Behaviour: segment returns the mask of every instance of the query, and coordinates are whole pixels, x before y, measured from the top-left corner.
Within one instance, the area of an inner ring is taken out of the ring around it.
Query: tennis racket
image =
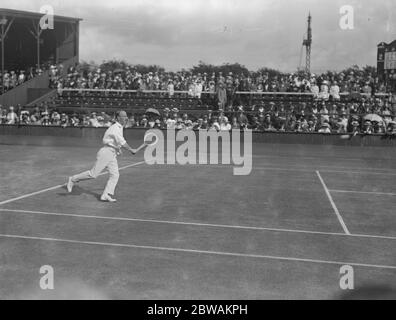
[[[147,132],[144,137],[144,143],[136,149],[136,153],[137,153],[148,146],[153,146],[157,144],[159,140],[158,136],[154,133],[152,132]]]

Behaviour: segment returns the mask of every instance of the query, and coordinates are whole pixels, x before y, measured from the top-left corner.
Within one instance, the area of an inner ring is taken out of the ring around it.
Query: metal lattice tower
[[[303,46],[307,47],[306,48],[306,62],[305,71],[308,73],[310,73],[311,55],[312,36],[312,29],[311,25],[312,19],[311,15],[309,12],[308,21],[307,38],[303,40]]]

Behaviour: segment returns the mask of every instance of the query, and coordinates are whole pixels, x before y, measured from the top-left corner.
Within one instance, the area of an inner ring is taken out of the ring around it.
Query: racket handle
[[[143,144],[139,147],[136,149],[136,153],[137,153],[147,146],[145,143]]]

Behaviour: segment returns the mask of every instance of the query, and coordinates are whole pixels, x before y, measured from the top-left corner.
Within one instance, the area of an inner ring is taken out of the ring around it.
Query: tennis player
[[[128,119],[127,113],[124,111],[119,111],[116,115],[116,121],[112,126],[108,128],[104,135],[103,140],[104,145],[97,154],[96,162],[91,170],[82,173],[69,178],[67,185],[68,192],[71,193],[74,185],[75,184],[81,181],[96,179],[103,170],[107,169],[109,173],[109,178],[103,193],[100,199],[106,202],[116,202],[114,195],[115,189],[119,179],[119,174],[117,156],[121,154],[122,147],[127,150],[133,155],[136,154],[137,150],[130,147],[127,143],[123,136],[123,129],[127,123]]]

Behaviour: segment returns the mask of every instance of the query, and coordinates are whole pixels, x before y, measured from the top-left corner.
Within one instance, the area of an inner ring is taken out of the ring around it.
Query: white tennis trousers
[[[76,183],[82,181],[87,180],[96,179],[102,171],[106,169],[109,173],[109,177],[103,194],[107,194],[114,195],[115,189],[119,179],[119,174],[117,158],[117,153],[113,148],[105,146],[98,151],[97,155],[96,162],[91,170],[79,174],[72,177],[72,181]]]

